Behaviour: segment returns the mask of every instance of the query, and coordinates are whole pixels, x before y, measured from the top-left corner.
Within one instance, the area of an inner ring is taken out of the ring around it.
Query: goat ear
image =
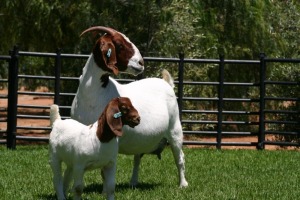
[[[119,71],[117,65],[116,67],[117,62],[116,55],[115,47],[111,40],[109,39],[103,39],[102,41],[101,39],[100,48],[102,57],[105,67],[109,70],[107,71],[111,71],[115,74],[113,75],[118,75]]]
[[[116,75],[118,75],[119,71],[118,67],[116,66],[117,62],[116,53],[115,47],[111,39],[107,36],[108,37],[103,36],[97,41],[95,46],[93,50],[93,53],[95,61],[99,67],[103,69],[105,71],[111,72]]]
[[[106,119],[107,123],[109,126],[111,130],[114,134],[114,135],[118,136],[122,136],[123,132],[122,131],[122,121],[120,116],[114,114],[120,113],[120,111],[118,105],[118,101],[112,101],[108,107],[106,111]]]

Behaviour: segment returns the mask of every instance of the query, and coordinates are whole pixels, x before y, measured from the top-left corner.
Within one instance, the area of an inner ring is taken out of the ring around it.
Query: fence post
[[[56,53],[55,62],[55,86],[54,91],[55,89],[54,100],[54,104],[60,105],[60,84],[61,68],[61,51],[59,48]]]
[[[182,112],[183,104],[182,106],[183,102],[183,85],[184,69],[184,53],[180,52],[182,53],[179,53],[179,57],[180,61],[179,59],[178,72],[178,101],[177,99],[178,103],[179,111],[180,121],[182,121]]]
[[[13,50],[9,52],[11,57],[9,64],[8,88],[8,100],[7,121],[7,148],[10,149],[16,149],[16,134],[17,114],[17,105],[18,93],[17,95],[18,87],[18,51],[19,51],[17,46],[14,46]]]
[[[265,148],[265,143],[264,145],[265,137],[265,86],[266,72],[265,55],[266,54],[262,53],[260,55],[260,99],[259,104],[260,102],[259,115],[259,131],[257,149],[261,150]]]
[[[224,87],[224,55],[220,55],[219,72],[219,79],[218,96],[218,113],[217,118],[218,122],[217,127],[217,136],[216,140],[217,144],[216,147],[217,149],[221,149],[222,131],[222,126],[223,118],[222,120],[223,105]]]

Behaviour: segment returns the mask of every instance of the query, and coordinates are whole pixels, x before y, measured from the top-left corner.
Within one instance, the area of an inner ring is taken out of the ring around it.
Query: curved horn
[[[91,27],[87,29],[81,33],[80,37],[84,35],[85,33],[93,31],[98,31],[98,32],[102,31],[111,35],[114,35],[117,31],[111,28],[100,26],[94,26],[96,27]]]

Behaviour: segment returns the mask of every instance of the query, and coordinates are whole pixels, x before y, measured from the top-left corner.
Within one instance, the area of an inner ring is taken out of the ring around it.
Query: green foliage
[[[269,64],[268,66],[271,72],[269,75],[269,79],[275,81],[289,81],[298,83],[298,84],[286,86],[287,85],[267,85],[266,88],[267,92],[267,96],[272,97],[280,97],[295,98],[299,98],[300,91],[300,87],[299,83],[300,79],[300,67],[296,67],[297,64],[288,64],[276,63],[272,65]],[[272,124],[267,128],[274,131],[291,132],[298,134],[291,134],[275,135],[276,140],[282,141],[293,142],[300,142],[300,136],[299,138],[300,129],[299,124]],[[300,103],[295,101],[284,101],[267,101],[267,109],[271,109],[283,111],[297,111],[299,112],[300,108]],[[286,113],[280,114],[273,114],[271,113],[267,115],[267,119],[282,121],[280,122],[287,121],[296,122],[300,122],[300,117],[299,113],[291,114]]]
[[[300,17],[299,2],[291,0],[285,1],[272,1],[268,0],[256,1],[249,0],[243,1],[234,1],[228,0],[214,1],[210,0],[198,1],[191,0],[187,1],[180,0],[168,1],[147,0],[143,3],[137,0],[131,1],[122,0],[104,1],[88,0],[80,1],[47,1],[33,0],[17,1],[3,0],[0,7],[0,33],[2,41],[0,53],[4,54],[15,44],[19,44],[22,50],[54,52],[58,47],[69,53],[81,51],[89,52],[91,48],[91,42],[87,37],[79,41],[80,32],[91,25],[99,25],[110,26],[128,35],[145,55],[162,56],[177,56],[179,51],[184,51],[187,57],[209,57],[216,58],[221,53],[230,58],[257,58],[258,54],[263,51],[269,56],[279,56],[294,57],[299,55],[299,37]]]
[[[74,51],[78,45],[79,34],[83,26],[87,23],[88,17],[89,4],[88,1],[64,1],[65,2],[57,1],[23,0],[25,1],[2,1],[2,5],[0,8],[0,21],[2,25],[0,32],[1,38],[5,41],[1,47],[0,52],[5,54],[13,45],[18,44],[22,50],[37,51],[48,51],[52,52],[62,47],[69,52],[74,52]]]
[[[295,124],[275,124],[277,125],[270,126],[269,129],[277,131],[278,130],[284,132],[291,132],[295,134],[287,134],[289,133],[278,135],[280,134],[276,134],[275,136],[275,139],[279,141],[291,142],[295,142],[299,143],[300,141],[300,137],[299,132],[300,134],[300,129],[299,125]],[[279,114],[276,116],[271,116],[279,121],[286,121],[299,122],[300,120],[299,114]],[[287,106],[281,104],[279,107],[279,109],[283,110],[294,111],[299,111],[300,109],[300,104],[293,103]]]
[[[224,150],[192,149],[184,148],[186,163],[186,174],[189,185],[186,189],[179,189],[177,183],[177,172],[170,148],[167,148],[162,155],[162,160],[160,161],[154,156],[144,156],[141,163],[140,174],[140,186],[133,190],[129,185],[129,183],[132,167],[132,157],[123,155],[118,155],[118,160],[116,180],[116,199],[162,199],[166,200],[181,199],[297,199],[300,194],[298,189],[299,173],[286,173],[289,172],[298,172],[300,155],[298,151],[265,151],[243,150]],[[55,199],[55,193],[52,184],[52,173],[48,161],[48,146],[18,146],[18,149],[14,151],[8,150],[4,147],[0,145],[0,172],[1,176],[0,183],[0,194],[2,199]],[[102,186],[102,181],[99,169],[85,173],[85,185],[83,199],[105,199],[101,194]]]
[[[8,77],[8,62],[4,61],[0,61],[0,79],[7,79]],[[0,89],[6,88],[7,87],[7,83],[1,82],[0,85]]]

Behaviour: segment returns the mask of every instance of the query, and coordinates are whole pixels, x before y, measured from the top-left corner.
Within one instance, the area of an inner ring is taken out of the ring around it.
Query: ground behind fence
[[[278,59],[268,58],[262,53],[258,60],[228,60],[221,56],[217,59],[187,59],[181,53],[178,58],[163,58],[145,57],[145,67],[158,66],[167,66],[175,80],[176,86],[176,91],[185,138],[184,145],[196,145],[213,146],[219,149],[223,147],[245,147],[263,149],[268,145],[298,147],[299,129],[299,77],[292,81],[282,80],[270,80],[267,71],[278,63],[283,64],[287,63],[299,69],[300,65],[300,59]],[[23,52],[15,48],[9,56],[0,56],[0,64],[2,68],[6,67],[9,73],[8,77],[1,77],[0,82],[2,89],[0,95],[0,144],[6,144],[8,148],[16,148],[17,143],[24,141],[47,142],[50,130],[49,123],[49,106],[53,103],[59,104],[66,114],[64,118],[69,118],[70,102],[77,91],[61,91],[62,85],[69,84],[78,85],[78,76],[74,77],[64,76],[64,60],[81,60],[85,62],[89,55],[69,54],[64,54],[59,51],[55,53]],[[52,60],[51,65],[53,69],[53,73],[40,75],[34,74],[23,74],[22,69],[25,65],[21,60],[25,57],[47,59]],[[245,80],[231,82],[230,69],[235,67],[242,68],[250,67],[257,71],[254,83]],[[207,67],[218,72],[214,80],[201,80],[196,73],[194,80],[187,80],[185,75],[198,67]],[[44,87],[34,91],[29,91],[20,86],[23,81],[41,80],[51,83],[52,89]],[[274,96],[268,92],[274,90],[269,87],[284,87],[295,92],[291,96]],[[242,88],[253,93],[246,96],[229,96],[235,88]],[[194,96],[196,90],[210,90],[215,91],[215,96]],[[228,110],[236,104],[243,105],[241,110]],[[134,77],[129,79],[119,79],[119,81],[126,83],[134,81]],[[273,102],[282,102],[280,108],[272,107]],[[63,98],[69,98],[69,101],[62,101]],[[144,77],[148,76],[145,71]],[[193,91],[192,95],[188,91]],[[285,128],[289,126],[293,128]]]

